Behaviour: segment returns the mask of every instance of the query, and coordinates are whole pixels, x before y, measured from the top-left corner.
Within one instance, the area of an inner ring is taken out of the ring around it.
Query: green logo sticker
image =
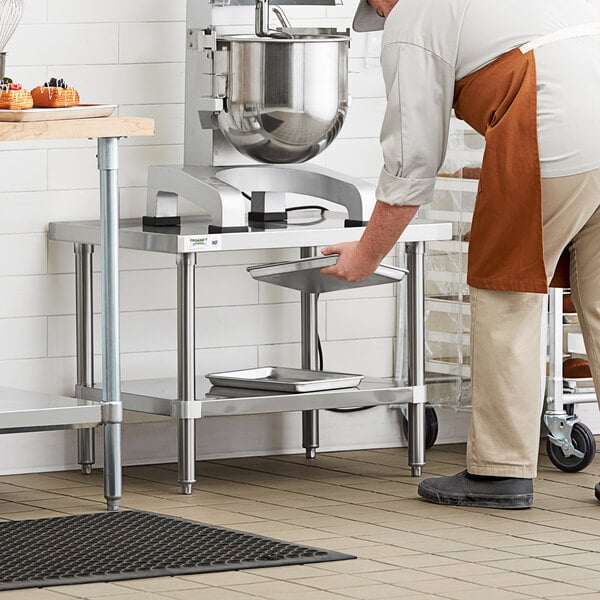
[[[194,237],[186,238],[185,244],[186,250],[190,251],[215,250],[220,249],[221,245],[221,241],[219,236],[200,236]]]

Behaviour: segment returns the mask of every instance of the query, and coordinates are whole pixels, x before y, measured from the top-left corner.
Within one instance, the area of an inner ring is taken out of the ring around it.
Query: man
[[[570,286],[580,321],[598,397],[600,390],[600,12],[590,0],[379,0],[360,0],[353,27],[359,31],[384,29],[381,60],[388,102],[381,135],[384,162],[373,215],[360,241],[327,247],[323,254],[340,253],[338,263],[323,272],[353,282],[367,277],[387,254],[421,206],[431,200],[436,176],[445,154],[451,109],[487,138],[470,240],[468,277],[471,307],[471,367],[473,412],[467,447],[467,470],[454,476],[422,480],[417,493],[433,503],[500,508],[526,508],[532,505],[537,462],[543,394],[541,373],[545,371],[545,353],[541,353],[543,298],[564,249],[570,253]],[[600,500],[600,484],[595,493]]]

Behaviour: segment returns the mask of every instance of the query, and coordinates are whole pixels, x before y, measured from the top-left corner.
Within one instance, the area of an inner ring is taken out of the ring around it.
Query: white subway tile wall
[[[185,0],[27,0],[24,18],[7,48],[7,75],[31,88],[56,75],[78,87],[83,103],[118,103],[120,114],[155,118],[156,137],[122,140],[120,152],[121,217],[141,217],[144,210],[147,166],[154,164],[176,164],[182,162],[185,34]],[[94,142],[85,140],[48,142],[0,143],[0,377],[3,384],[73,396],[75,380],[74,264],[72,244],[45,242],[48,221],[98,219],[98,180]],[[255,282],[244,270],[250,264],[297,258],[297,250],[237,252],[200,256],[197,269],[197,374],[268,364],[300,366],[300,315],[298,294]],[[174,376],[176,372],[175,257],[141,252],[121,251],[122,377],[137,379]],[[394,291],[384,286],[320,299],[319,318],[326,368],[386,377],[393,374]],[[353,103],[340,137],[316,162],[375,182],[382,164],[378,139],[386,98],[378,62],[380,34],[352,34],[349,85]],[[199,424],[198,457],[300,451],[300,431],[297,415],[209,420]],[[0,436],[0,473],[73,466],[76,460],[73,433]],[[323,447],[334,448],[401,444],[396,414],[380,409],[350,416],[329,414],[324,418]],[[124,458],[129,463],[172,460],[175,455],[174,428],[171,422],[125,425]],[[357,0],[347,0],[342,6],[285,8],[290,20],[297,25],[350,27]],[[244,29],[253,23],[253,7],[218,9],[217,21],[223,29]],[[95,255],[95,310],[99,311],[98,251]],[[98,313],[95,317],[96,355],[100,353]],[[195,209],[182,203],[182,213]],[[98,355],[95,373],[101,373]],[[355,434],[360,421],[360,440]]]

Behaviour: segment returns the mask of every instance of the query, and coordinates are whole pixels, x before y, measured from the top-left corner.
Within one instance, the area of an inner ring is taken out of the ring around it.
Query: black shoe
[[[491,477],[472,475],[464,471],[453,476],[426,479],[418,485],[418,494],[427,501],[437,504],[488,508],[511,509],[518,509],[531,508],[533,501],[533,486],[532,479]],[[600,495],[600,483],[596,487],[596,495]]]
[[[596,498],[600,501],[600,482],[595,485],[595,494]]]

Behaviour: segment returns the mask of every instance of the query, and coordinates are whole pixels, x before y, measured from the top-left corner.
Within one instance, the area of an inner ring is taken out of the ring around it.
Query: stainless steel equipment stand
[[[84,401],[107,403],[117,392],[127,408],[134,411],[174,418],[178,421],[179,482],[185,495],[191,492],[195,479],[195,420],[208,417],[293,412],[303,412],[303,445],[308,457],[314,457],[319,443],[318,418],[320,409],[409,404],[409,463],[414,477],[421,474],[425,454],[424,417],[425,388],[424,381],[424,247],[426,241],[452,238],[451,224],[414,220],[403,235],[408,255],[408,321],[410,328],[408,352],[410,358],[408,386],[393,379],[366,379],[351,390],[327,390],[303,393],[270,392],[212,386],[204,376],[195,376],[195,356],[194,267],[198,253],[275,248],[300,248],[302,257],[314,256],[319,246],[355,240],[363,233],[360,228],[343,227],[344,214],[331,213],[317,223],[300,218],[283,229],[261,229],[239,233],[211,234],[206,231],[211,219],[203,217],[185,217],[179,231],[170,233],[145,230],[137,219],[121,222],[119,240],[122,248],[174,254],[177,260],[178,366],[177,378],[147,379],[123,382],[120,389],[111,381],[112,391],[107,397],[103,382],[77,386],[77,397]],[[79,358],[78,377],[81,382],[93,380],[91,342],[91,272],[90,256],[93,245],[103,244],[98,221],[50,223],[49,239],[74,243],[78,263],[78,302]],[[317,299],[315,294],[303,293],[301,322],[302,328],[302,368],[318,368]],[[118,322],[115,318],[112,325],[118,329]]]
[[[102,376],[103,388],[102,399],[105,416],[103,429],[104,449],[104,488],[108,511],[118,511],[122,490],[121,453],[121,438],[122,406],[120,394],[119,294],[119,211],[117,174],[118,170],[118,137],[98,138],[98,166],[100,173],[100,217],[101,239],[101,284]]]
[[[319,370],[318,352],[318,294],[301,292],[301,350],[302,356],[301,369]],[[319,445],[319,410],[314,410],[302,411],[302,444],[308,459],[316,459],[316,452]],[[308,258],[317,256],[317,247],[303,247],[300,251],[301,258]]]
[[[413,389],[412,399],[408,406],[408,462],[413,476],[421,476],[423,467],[425,463],[425,407],[426,397],[425,374],[424,288],[424,259],[425,245],[422,241],[406,243],[408,278],[407,303],[408,315],[408,386]]]
[[[190,495],[195,481],[195,418],[194,407],[190,403],[196,399],[195,346],[195,275],[196,253],[179,253],[177,257],[177,336],[178,343],[177,400],[173,413],[177,418],[178,480],[183,494]],[[408,335],[409,359],[408,385],[413,389],[412,401],[408,404],[409,416],[409,464],[413,476],[420,476],[425,462],[424,407],[426,401],[424,357],[424,241],[406,244],[409,270],[408,312],[411,316]],[[93,350],[92,327],[92,274],[91,265],[92,245],[76,243],[78,362],[78,382],[80,386],[93,387]],[[301,292],[301,365],[303,369],[319,370],[318,346],[318,294]],[[319,409],[302,410],[302,444],[308,459],[315,459],[319,442]],[[93,430],[82,430],[79,441],[82,469],[90,470],[94,461]],[[300,248],[301,259],[317,256],[317,247],[309,246]]]

